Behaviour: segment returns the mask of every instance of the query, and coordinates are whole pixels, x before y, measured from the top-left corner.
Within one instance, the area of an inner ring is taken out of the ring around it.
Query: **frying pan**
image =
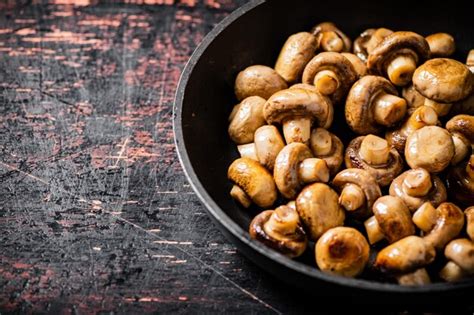
[[[424,3],[413,1],[378,1],[373,3],[357,1],[276,1],[254,0],[239,8],[220,23],[208,34],[192,56],[182,74],[176,95],[173,120],[176,144],[180,160],[189,181],[215,223],[226,236],[241,252],[267,272],[297,288],[311,295],[319,296],[325,295],[350,296],[352,301],[364,303],[381,303],[401,306],[419,304],[449,307],[464,305],[473,306],[474,280],[455,283],[436,283],[419,287],[406,287],[374,280],[345,278],[324,274],[317,269],[311,252],[298,261],[291,260],[257,242],[250,239],[247,230],[250,221],[258,209],[244,209],[238,206],[229,195],[231,184],[226,177],[228,165],[238,156],[235,145],[227,135],[228,117],[233,105],[237,104],[233,91],[233,84],[237,73],[249,65],[258,64],[273,66],[280,49],[288,36],[296,32],[308,30],[318,22],[333,21],[354,40],[364,29],[381,26],[396,30],[412,30],[425,36],[437,32],[448,32],[455,37],[457,48],[454,58],[464,61],[470,48],[474,48],[474,25],[471,12],[468,8],[449,1]],[[338,135],[348,135],[342,139],[346,142],[352,137],[340,113],[344,110],[336,110],[336,117],[331,130]]]

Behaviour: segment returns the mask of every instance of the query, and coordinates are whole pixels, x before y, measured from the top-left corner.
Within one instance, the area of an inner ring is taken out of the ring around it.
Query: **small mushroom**
[[[322,128],[316,128],[312,130],[310,138],[310,146],[313,153],[316,158],[323,159],[326,163],[330,171],[330,175],[333,176],[337,173],[343,161],[344,151],[344,147],[342,142],[337,136]]]
[[[448,193],[451,194],[454,199],[455,200],[463,205],[470,206],[474,205],[474,154],[472,154],[467,162],[460,163],[448,171],[447,181]]]
[[[371,215],[373,203],[382,195],[380,188],[375,178],[366,170],[354,168],[349,168],[338,173],[333,179],[332,186],[340,193],[339,200],[339,204],[352,216],[359,219],[365,219]]]
[[[239,152],[241,156],[251,158],[257,161],[271,171],[273,170],[276,158],[278,154],[283,148],[285,145],[284,141],[277,128],[272,125],[266,125],[257,129],[254,134],[254,142],[249,144],[241,145],[237,146]]]
[[[451,133],[455,149],[455,153],[453,158],[450,164],[456,164],[460,162],[466,158],[472,151],[471,147],[474,143],[474,116],[470,115],[457,115],[452,118],[448,121],[446,125],[446,129]]]
[[[400,197],[408,207],[408,209],[412,212],[416,211],[423,203],[430,202],[435,208],[447,199],[447,194],[445,186],[440,178],[436,175],[432,175],[426,170],[422,168],[407,170],[392,181],[389,191],[390,195]]]
[[[411,81],[417,65],[422,63],[431,56],[428,43],[422,36],[413,32],[394,32],[384,38],[372,51],[369,55],[367,63],[368,69],[370,73],[388,77],[392,83],[398,86],[405,86]]]
[[[231,192],[231,196],[238,201],[246,208],[250,205],[250,200],[260,207],[265,208],[272,206],[277,197],[277,190],[272,175],[260,163],[248,158],[239,158],[231,164],[228,170],[228,178],[235,183]]]
[[[312,152],[305,144],[299,143],[290,143],[280,151],[275,161],[274,172],[274,177],[277,188],[286,199],[294,199],[304,184],[315,182],[327,182],[329,179],[329,170],[324,160],[318,158],[314,158]]]
[[[425,97],[415,89],[414,85],[410,85],[403,88],[402,93],[403,96],[407,102],[408,106],[408,112],[411,113],[417,108],[423,106],[431,107],[440,117],[445,116],[449,113],[451,109],[453,104],[449,103],[442,103],[436,102]]]
[[[327,128],[332,124],[333,116],[333,111],[331,102],[327,98],[316,92],[306,89],[294,88],[277,92],[269,98],[264,106],[264,116],[268,124],[282,124],[284,137],[287,143],[298,142],[307,143],[310,137],[311,127],[314,123],[319,127]]]
[[[389,243],[393,243],[407,236],[415,234],[415,228],[412,222],[410,212],[404,203],[403,200],[397,197],[389,196],[384,196],[377,199],[373,206],[374,215],[365,221],[364,224],[370,244],[374,244],[379,241],[385,238]]]
[[[360,232],[353,228],[347,227],[337,227],[327,230],[316,243],[315,254],[317,264],[321,271],[327,273],[347,277],[354,277],[358,275],[364,270],[369,258],[369,246],[365,238]]]
[[[428,42],[432,57],[448,57],[453,54],[456,48],[455,42],[453,37],[449,34],[445,33],[436,33],[430,35],[426,37],[426,41]]]
[[[247,98],[246,98],[239,104],[235,106],[229,118],[230,123],[228,129],[229,137],[237,144],[245,144],[253,141],[255,131],[266,123],[263,114],[263,108],[266,100],[258,96],[252,96]]]
[[[237,76],[234,88],[236,97],[240,101],[250,96],[259,96],[265,99],[267,99],[276,92],[287,88],[287,84],[283,78],[273,69],[267,66],[259,65],[254,65],[248,67],[240,72]]]
[[[471,49],[468,54],[467,58],[466,59],[466,64],[470,70],[470,71],[474,73],[474,49]]]
[[[363,61],[357,56],[355,54],[349,53],[343,52],[345,53],[340,53],[349,60],[353,66],[359,78],[366,75],[367,73],[367,67],[365,62]]]
[[[329,96],[334,103],[340,102],[346,95],[352,85],[357,79],[358,75],[351,62],[341,54],[334,52],[322,52],[315,56],[311,60],[305,67],[302,78],[302,82],[308,84],[314,84],[318,92],[324,95]]]
[[[319,46],[322,51],[335,52],[349,52],[351,48],[351,41],[341,30],[337,28],[335,24],[330,22],[323,22],[313,27],[311,31],[317,38]]]
[[[264,211],[257,215],[250,223],[249,231],[251,238],[257,240],[285,255],[291,258],[300,256],[305,250],[307,246],[307,238],[300,221],[298,214],[295,209],[287,206],[281,206],[273,210]]]
[[[457,237],[460,233],[464,225],[464,214],[459,207],[452,203],[448,202],[444,202],[436,208],[436,222],[433,227],[424,237],[425,242],[429,243],[438,251],[443,249],[448,242]]]
[[[423,238],[417,236],[411,235],[391,244],[380,251],[377,255],[374,265],[377,269],[384,273],[407,273],[428,265],[434,260],[436,253],[433,246],[425,241]]]
[[[376,29],[368,29],[361,34],[354,42],[354,52],[362,61],[367,62],[368,56],[379,43],[387,36],[393,33],[393,31],[385,28],[380,28]]]
[[[432,173],[438,173],[444,170],[450,163],[454,155],[454,144],[450,134],[446,129],[436,126],[426,126],[413,132],[406,140],[405,153],[406,161],[411,168],[423,168]]]
[[[346,122],[352,130],[359,134],[379,133],[386,127],[392,126],[402,120],[406,114],[407,104],[405,100],[399,97],[396,89],[389,81],[382,77],[369,75],[361,78],[352,86],[347,97],[345,105],[345,112]]]
[[[370,173],[382,187],[389,185],[394,178],[402,172],[403,168],[403,161],[399,153],[394,148],[390,148],[386,140],[382,138],[372,135],[358,137],[352,140],[346,149],[345,158],[345,164],[347,168],[355,168],[364,169]]]
[[[337,193],[327,185],[322,183],[314,183],[304,188],[298,196],[296,200],[296,208],[306,230],[309,239],[316,241],[323,233],[332,228],[343,225],[345,217],[343,209],[339,206]]]
[[[474,206],[472,206],[463,211],[465,212],[466,220],[466,231],[471,240],[474,241]]]
[[[425,268],[419,268],[412,272],[397,276],[397,280],[398,284],[405,286],[417,286],[426,285],[431,283],[431,280],[429,275]]]
[[[415,109],[415,110],[403,124],[399,129],[390,130],[386,132],[385,137],[388,142],[390,146],[394,147],[399,153],[403,154],[404,152],[407,138],[417,130],[422,128],[426,126],[436,125],[438,121],[438,116],[435,111],[435,110],[427,106],[421,106]]]
[[[446,281],[451,282],[458,281],[470,277],[474,274],[474,243],[470,240],[464,238],[451,241],[446,247],[444,251],[446,258],[450,260],[440,272],[440,277]]]
[[[286,82],[291,83],[299,81],[303,72],[304,68],[314,55],[318,47],[318,42],[316,36],[307,32],[301,32],[290,36],[285,43],[281,50],[275,65],[275,70]]]

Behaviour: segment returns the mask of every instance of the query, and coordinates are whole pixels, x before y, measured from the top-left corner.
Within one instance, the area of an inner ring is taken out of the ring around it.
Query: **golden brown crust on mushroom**
[[[358,275],[364,270],[369,258],[369,246],[365,238],[360,232],[353,228],[347,227],[335,227],[325,232],[316,244],[315,253],[317,265],[323,272],[348,277],[354,277]]]
[[[344,52],[345,53],[340,53],[349,60],[353,66],[359,78],[366,75],[367,73],[367,67],[365,62],[363,61],[357,56],[355,54]]]
[[[313,153],[315,157],[322,159],[325,161],[330,171],[330,175],[333,176],[338,172],[342,164],[344,155],[344,147],[342,142],[337,136],[332,133],[328,132],[331,138],[331,148],[329,153],[325,154],[316,154],[317,150],[315,150],[316,145],[315,145],[318,128],[312,130],[310,141],[310,146]]]
[[[376,180],[370,173],[363,169],[354,168],[350,168],[342,171],[337,174],[334,178],[332,182],[332,186],[340,193],[344,188],[348,184],[352,184],[356,185],[361,188],[365,196],[365,200],[362,206],[350,213],[355,217],[359,219],[364,219],[368,217],[372,214],[372,208],[373,204],[382,194],[379,186]]]
[[[427,36],[426,39],[430,47],[431,55],[434,57],[448,57],[453,54],[456,48],[455,42],[453,37],[449,34],[445,33],[437,33]]]
[[[465,137],[471,144],[474,144],[474,116],[470,115],[457,115],[452,118],[448,121],[446,125],[446,129],[452,133],[458,133]]]
[[[258,96],[252,96],[244,99],[240,104],[236,105],[237,109],[232,112],[228,129],[229,137],[237,144],[244,144],[253,142],[254,134],[257,129],[265,124],[265,119],[263,115],[263,108],[266,100]]]
[[[460,233],[464,225],[464,215],[460,208],[454,204],[449,202],[444,202],[436,208],[437,216],[437,221],[435,225],[429,233],[424,237],[424,241],[431,245],[438,250],[442,250],[448,242],[457,237]]]
[[[384,196],[377,199],[373,206],[374,215],[385,237],[389,243],[393,243],[407,236],[415,234],[415,228],[412,221],[410,212],[401,198],[390,196]]]
[[[267,169],[266,169],[258,162],[248,158],[239,158],[230,165],[228,172],[228,178],[241,188],[252,200],[256,204],[260,207],[265,208],[272,206],[277,197],[277,193],[275,183],[272,176]]]
[[[291,83],[299,81],[306,65],[315,54],[318,47],[318,43],[317,39],[313,34],[306,32],[301,32],[290,36],[285,43],[281,50],[275,65],[275,70],[286,82]]]
[[[461,163],[456,166],[451,168],[448,173],[447,180],[447,184],[448,192],[453,199],[457,202],[463,205],[470,206],[474,205],[474,176],[470,174],[474,174],[474,153],[467,162]]]
[[[269,67],[261,65],[254,65],[248,67],[240,72],[237,76],[234,88],[237,99],[242,100],[250,96],[259,96],[265,99],[267,99],[276,92],[287,88],[287,84],[283,78],[273,69]]]
[[[351,50],[351,42],[350,38],[345,35],[339,28],[337,28],[335,24],[331,22],[322,22],[315,26],[311,29],[311,33],[315,35],[316,36],[318,40],[319,46],[321,46],[321,41],[324,40],[324,33],[328,32],[332,32],[336,33],[339,38],[341,39],[343,44],[341,49],[339,50],[338,48],[337,52],[345,51],[347,52]],[[325,48],[321,47],[319,48],[323,49]]]
[[[431,189],[425,194],[420,196],[410,195],[410,194],[404,182],[409,174],[416,174],[420,169],[413,169],[406,171],[393,180],[390,186],[389,191],[390,195],[400,197],[408,207],[411,212],[416,211],[424,202],[429,202],[435,207],[439,206],[442,202],[446,201],[447,197],[447,193],[446,188],[442,181],[439,177],[435,175],[431,175],[430,182],[431,180]]]
[[[343,225],[345,217],[344,212],[338,203],[338,194],[327,185],[320,183],[314,183],[304,188],[298,196],[296,200],[296,207],[309,238],[315,241],[326,231],[331,228]]]
[[[474,206],[471,206],[464,211],[466,218],[466,231],[471,241],[474,241]]]
[[[370,165],[364,161],[360,155],[360,147],[365,136],[361,136],[352,140],[346,149],[345,158],[345,164],[347,168],[357,168],[367,170],[376,180],[380,186],[388,186],[394,178],[403,171],[403,161],[399,153],[393,148],[390,149],[389,158],[387,162],[378,166]]]

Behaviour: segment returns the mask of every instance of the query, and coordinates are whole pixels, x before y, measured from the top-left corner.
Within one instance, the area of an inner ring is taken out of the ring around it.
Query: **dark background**
[[[172,113],[174,94],[180,73],[193,50],[218,21],[247,1],[241,0],[128,0],[114,1],[74,0],[26,1],[0,0],[0,313],[35,313],[42,312],[59,314],[110,313],[276,313],[316,312],[328,308],[328,302],[311,299],[275,280],[238,253],[214,227],[186,180],[178,161],[173,142]],[[342,300],[331,304],[333,309],[349,306]],[[388,311],[364,307],[364,311]]]

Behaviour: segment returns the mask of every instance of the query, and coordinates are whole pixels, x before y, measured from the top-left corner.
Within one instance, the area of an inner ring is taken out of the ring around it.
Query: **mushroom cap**
[[[446,247],[444,252],[446,257],[447,258],[454,262],[458,265],[468,274],[474,274],[474,244],[472,241],[465,238],[461,239],[456,239],[450,242]]]
[[[457,203],[467,206],[471,206],[474,205],[474,180],[471,179],[466,172],[466,167],[471,167],[471,170],[474,169],[474,164],[470,164],[470,161],[466,161],[459,164],[454,167],[450,168],[447,177],[447,184],[448,192],[453,198]],[[471,154],[471,160],[473,159]]]
[[[369,245],[366,239],[360,232],[353,228],[347,227],[335,227],[325,232],[316,243],[315,251],[316,261],[318,266],[323,272],[348,277],[354,277],[358,275],[364,270],[369,258]]]
[[[267,66],[259,65],[254,65],[248,67],[240,72],[237,76],[234,88],[236,97],[239,101],[251,96],[259,96],[265,99],[267,99],[277,91],[287,88],[287,84],[283,78],[273,69]]]
[[[365,203],[362,207],[354,211],[353,214],[356,218],[363,219],[369,217],[372,213],[372,207],[375,201],[382,195],[381,190],[376,180],[370,173],[363,169],[354,168],[350,168],[342,171],[337,174],[334,178],[332,182],[332,186],[336,188],[339,193],[343,190],[345,185],[350,184],[354,184],[360,187],[364,193],[366,198]]]
[[[429,45],[432,56],[441,57],[447,57],[453,54],[456,47],[454,39],[450,34],[444,33],[437,33],[429,35],[426,39]]]
[[[403,97],[407,102],[409,109],[414,109],[419,107],[425,105],[425,97],[418,92],[412,84],[408,86],[405,86],[402,90],[402,95]]]
[[[268,124],[282,123],[286,120],[290,120],[295,117],[306,117],[312,121],[316,121],[317,125],[327,129],[331,125],[333,117],[332,105],[328,98],[316,92],[305,89],[297,88],[293,88],[280,91],[272,95],[267,101],[264,106],[264,116]]]
[[[300,181],[298,171],[300,163],[304,160],[313,157],[311,150],[303,143],[294,142],[287,145],[279,152],[275,161],[274,172],[274,177],[276,185],[281,194],[286,198],[291,199],[295,198],[301,189],[303,183]]]
[[[349,60],[353,66],[359,78],[366,75],[367,73],[367,68],[366,63],[362,60],[356,55],[351,53],[343,52],[345,53],[340,53]]]
[[[370,28],[361,33],[354,41],[353,50],[354,54],[358,56],[360,59],[366,63],[367,61],[368,54],[367,49],[367,44],[370,39],[372,35],[376,30],[375,28]]]
[[[343,225],[345,217],[343,209],[339,206],[337,193],[327,185],[322,183],[315,183],[305,187],[298,196],[296,200],[296,207],[307,233],[309,238],[315,241],[326,231],[331,228]]]
[[[318,42],[316,36],[308,32],[300,32],[290,36],[285,43],[281,50],[275,65],[275,70],[287,83],[293,83],[299,80],[306,65],[315,54],[318,47]]]
[[[474,76],[469,70],[467,66],[455,60],[446,58],[436,58],[427,61],[416,69],[413,76],[413,83],[418,92],[427,98],[437,102],[448,103],[456,102],[465,98],[471,93],[474,80]]]
[[[410,212],[404,203],[403,200],[397,197],[389,196],[382,196],[373,204],[373,211],[376,219],[385,237],[389,243],[393,243],[407,236],[415,234],[415,229]]]
[[[315,150],[314,149],[313,143],[315,140],[313,136],[316,132],[316,127],[312,132],[310,139],[310,145],[313,153],[315,157],[322,159],[326,162],[326,164],[330,171],[330,175],[333,176],[337,173],[341,166],[343,161],[344,153],[344,146],[342,142],[335,134],[328,132],[330,134],[332,147],[330,153],[326,155],[320,155],[314,154]]]
[[[385,93],[393,95],[398,95],[396,88],[385,78],[378,76],[367,75],[359,79],[351,88],[347,97],[345,107],[345,113],[346,121],[351,129],[355,132],[359,134],[379,133],[387,127],[376,124],[373,108],[374,103],[373,101],[379,93]]]
[[[258,96],[252,96],[244,99],[240,104],[236,105],[236,111],[232,112],[228,131],[230,138],[237,144],[245,144],[253,141],[255,131],[266,123],[263,114],[263,108],[266,100]]]
[[[388,63],[400,54],[408,54],[417,60],[417,64],[420,64],[430,57],[430,51],[429,46],[425,38],[418,34],[413,32],[398,31],[390,34],[381,41],[368,56],[367,66],[370,73],[379,75],[386,76],[386,68]]]
[[[457,115],[452,118],[447,122],[446,127],[447,130],[452,133],[459,133],[463,135],[471,144],[474,144],[474,116],[470,115]]]
[[[447,197],[447,193],[446,188],[442,180],[437,176],[432,174],[431,176],[432,186],[427,195],[419,197],[415,196],[411,196],[407,194],[403,186],[404,179],[415,169],[411,169],[401,174],[393,180],[390,186],[389,191],[390,196],[396,196],[402,199],[407,206],[409,210],[413,212],[417,210],[424,202],[429,202],[435,207],[439,206],[442,202],[446,201]]]
[[[360,155],[359,151],[363,140],[365,136],[359,136],[351,141],[346,149],[345,158],[345,164],[347,168],[355,168],[364,169],[372,175],[380,186],[388,186],[394,178],[402,172],[403,168],[403,160],[395,148],[390,148],[389,158],[387,163],[375,167],[365,162]]]
[[[339,28],[337,28],[335,24],[331,22],[323,22],[318,24],[311,29],[311,33],[315,35],[317,37],[319,37],[321,33],[326,32],[334,32],[342,39],[344,43],[344,47],[343,51],[350,51],[351,49],[351,42],[350,38],[343,33]]]
[[[466,222],[466,231],[469,237],[473,242],[474,240],[474,206],[470,206],[472,207],[468,207],[464,212],[466,217],[467,224]]]
[[[264,225],[270,218],[275,211],[273,210],[266,210],[254,217],[249,226],[249,232],[252,239],[255,239],[263,243],[267,246],[276,250],[284,255],[292,258],[300,256],[306,248],[307,244],[307,237],[302,227],[299,223],[294,232],[290,234],[281,234],[279,239],[276,239],[270,235],[265,231]],[[279,206],[283,207],[284,211],[295,212],[297,211],[287,206]],[[284,223],[281,218],[279,218],[280,222]]]
[[[434,260],[436,253],[432,245],[424,241],[424,238],[412,235],[404,238],[386,247],[379,252],[376,258],[374,266],[382,272],[387,273],[407,273],[429,264]]]
[[[249,158],[238,158],[230,166],[228,170],[228,178],[245,191],[245,192],[252,200],[256,204],[260,207],[265,208],[272,206],[277,197],[277,192],[274,180],[270,172],[259,163]]]
[[[454,155],[454,144],[451,136],[446,129],[436,126],[426,126],[417,130],[407,137],[405,148],[405,157],[408,164],[411,168],[423,168],[432,173],[437,173],[443,171],[449,164]]]
[[[281,135],[276,127],[272,125],[265,125],[257,129],[254,134],[254,141],[256,154],[260,163],[268,169],[273,170],[276,158],[278,154],[283,148],[286,145]]]
[[[412,272],[408,273],[407,273],[397,277],[397,280],[400,285],[407,286],[419,286],[428,284],[432,283],[429,275],[425,268],[420,268]]]
[[[314,84],[314,79],[318,72],[325,70],[329,70],[334,72],[338,78],[340,84],[338,88],[330,97],[333,102],[337,103],[343,99],[352,85],[357,79],[358,75],[351,62],[345,57],[342,54],[334,52],[322,52],[312,58],[306,66],[303,73],[302,82],[308,84]]]
[[[424,241],[434,246],[438,250],[442,250],[447,243],[459,235],[464,225],[464,214],[459,207],[452,203],[448,202],[444,202],[436,208],[437,216],[437,221],[435,225],[432,229],[428,234],[424,236]]]

